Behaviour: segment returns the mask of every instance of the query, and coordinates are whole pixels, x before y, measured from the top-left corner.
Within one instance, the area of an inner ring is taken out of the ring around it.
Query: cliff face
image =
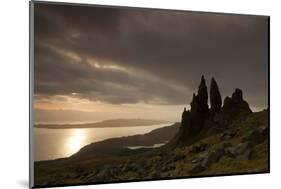
[[[210,94],[210,110],[208,104],[208,95],[207,88],[204,76],[202,76],[200,84],[198,88],[197,95],[193,93],[193,98],[190,104],[191,109],[189,110],[184,109],[182,116],[181,125],[179,131],[176,136],[171,142],[178,145],[184,145],[188,143],[191,139],[195,137],[202,132],[202,130],[213,130],[217,129],[221,130],[231,125],[231,123],[238,119],[242,119],[252,113],[247,102],[243,98],[243,93],[241,89],[235,89],[235,90],[231,97],[226,97],[222,106],[221,96],[218,85],[213,77],[211,81]]]

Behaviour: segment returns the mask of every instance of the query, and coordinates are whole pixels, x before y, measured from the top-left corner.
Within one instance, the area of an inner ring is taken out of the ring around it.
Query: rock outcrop
[[[220,125],[221,125],[225,126],[229,124],[233,121],[239,119],[237,118],[242,119],[252,113],[251,109],[250,109],[248,104],[243,98],[243,94],[242,90],[237,88],[232,95],[232,97],[228,97],[228,96],[225,98],[224,103],[219,115],[214,119],[220,123]]]
[[[187,144],[192,138],[196,136],[205,128],[210,132],[215,132],[223,130],[226,127],[230,125],[234,121],[238,119],[243,119],[247,116],[252,113],[247,102],[243,98],[243,93],[241,89],[236,89],[231,97],[226,97],[222,107],[221,95],[216,81],[213,77],[211,81],[210,94],[210,110],[208,104],[208,93],[206,83],[204,76],[202,76],[201,79],[197,94],[193,94],[192,100],[190,104],[191,109],[187,111],[185,107],[182,116],[181,125],[177,136],[171,141],[178,144]],[[231,135],[222,137],[223,138],[233,137]]]
[[[189,137],[190,136],[194,136],[198,134],[204,126],[205,121],[208,117],[209,113],[208,100],[208,95],[207,88],[204,76],[202,76],[197,95],[193,93],[193,98],[191,104],[190,102],[191,109],[187,111],[185,107],[184,110],[182,114],[182,118],[181,125],[177,138],[182,141],[186,141]]]

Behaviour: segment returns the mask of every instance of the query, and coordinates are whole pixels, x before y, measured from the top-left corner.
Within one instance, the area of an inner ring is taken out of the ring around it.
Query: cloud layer
[[[245,96],[252,106],[259,107],[267,107],[268,59],[267,50],[268,46],[267,17],[199,13],[191,12],[138,9],[73,6],[57,5],[35,4],[35,94],[42,98],[50,97],[58,95],[67,95],[98,102],[112,104],[131,104],[142,103],[147,104],[184,105],[190,102],[192,94],[197,88],[201,75],[204,74],[209,81],[213,75],[218,82],[223,96],[228,95],[237,87],[243,89]]]

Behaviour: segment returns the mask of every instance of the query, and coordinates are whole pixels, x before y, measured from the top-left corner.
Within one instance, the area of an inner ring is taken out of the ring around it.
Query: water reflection
[[[70,129],[54,129],[36,128],[34,129],[35,139],[35,161],[55,159],[64,157],[68,157],[77,152],[83,147],[88,144],[110,138],[140,134],[148,133],[152,130],[165,126],[170,125],[170,123],[165,124],[160,124],[148,126],[127,127],[109,128],[92,128]]]
[[[86,134],[85,130],[81,129],[71,129],[71,132],[68,138],[67,139],[66,143],[67,147],[67,152],[68,150],[67,154],[73,154],[77,152],[81,147],[82,146],[83,146],[86,136]]]

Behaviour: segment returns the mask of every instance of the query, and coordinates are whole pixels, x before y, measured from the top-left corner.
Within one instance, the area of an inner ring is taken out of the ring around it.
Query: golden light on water
[[[67,142],[68,154],[71,154],[69,155],[76,153],[82,146],[83,148],[85,137],[86,139],[86,134],[84,130],[80,129],[72,129],[71,131],[71,135],[72,136],[68,137]]]

